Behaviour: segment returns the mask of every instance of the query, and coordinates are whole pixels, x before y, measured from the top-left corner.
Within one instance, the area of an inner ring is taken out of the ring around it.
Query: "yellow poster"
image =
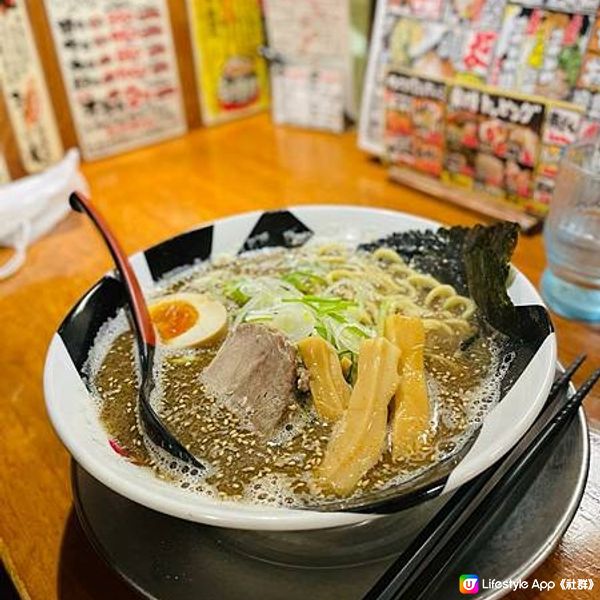
[[[265,109],[268,105],[268,66],[259,53],[259,48],[265,43],[259,0],[188,0],[188,5],[195,58],[196,76],[200,99],[203,122],[210,125],[250,114]]]

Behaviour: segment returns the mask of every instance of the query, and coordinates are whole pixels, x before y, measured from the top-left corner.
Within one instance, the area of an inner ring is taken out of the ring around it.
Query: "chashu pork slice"
[[[240,419],[241,425],[267,438],[273,436],[282,420],[288,406],[295,400],[295,394],[297,374],[296,367],[296,350],[281,333],[263,325],[246,323],[238,326],[228,336],[212,361],[201,375],[201,381],[208,395],[235,414]]]

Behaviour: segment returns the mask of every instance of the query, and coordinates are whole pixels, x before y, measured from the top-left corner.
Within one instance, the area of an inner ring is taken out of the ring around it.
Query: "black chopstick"
[[[479,530],[491,519],[498,508],[519,482],[525,471],[539,454],[558,438],[568,427],[574,418],[583,401],[593,386],[600,378],[600,369],[597,369],[579,389],[576,394],[572,395],[543,429],[533,442],[509,469],[482,501],[475,512],[467,519],[454,536],[450,544],[443,548],[428,567],[427,571],[436,574],[441,574],[458,555],[465,552],[470,542]],[[435,583],[436,577],[424,578],[427,584],[414,593],[410,589],[405,596],[416,599],[425,598],[427,593]]]
[[[574,374],[585,360],[587,356],[584,354],[579,354],[573,361],[553,383],[548,395],[547,403],[551,402],[561,390],[561,389],[567,385]]]
[[[422,582],[421,574],[440,559],[444,551],[449,552],[454,556],[462,544],[459,540],[467,541],[464,525],[469,521],[469,527],[475,527],[471,522],[484,513],[489,516],[494,508],[507,496],[511,485],[522,471],[548,442],[576,412],[583,399],[600,376],[600,370],[595,372],[581,387],[579,391],[566,401],[562,397],[561,392],[567,385],[572,375],[583,361],[584,357],[578,357],[553,386],[547,402],[541,414],[529,430],[506,456],[472,481],[458,489],[449,501],[434,517],[409,546],[393,563],[365,596],[365,600],[381,600],[395,598],[414,598],[421,593],[411,589],[417,579]],[[486,499],[488,508],[484,511]]]

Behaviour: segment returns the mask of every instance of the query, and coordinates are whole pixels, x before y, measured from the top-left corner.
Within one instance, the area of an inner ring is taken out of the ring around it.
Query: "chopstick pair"
[[[575,415],[584,399],[600,377],[600,368],[595,371],[574,395],[565,398],[561,392],[566,389],[572,376],[586,358],[581,354],[553,384],[546,403],[537,420],[507,455],[472,481],[460,487],[409,546],[393,563],[365,596],[364,600],[418,599],[425,598],[436,582],[438,577],[458,554],[463,551],[476,532],[488,521],[536,456],[564,431]],[[423,576],[426,572],[431,574],[429,579]]]

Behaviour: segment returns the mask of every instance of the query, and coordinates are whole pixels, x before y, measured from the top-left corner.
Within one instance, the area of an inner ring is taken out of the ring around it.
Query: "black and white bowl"
[[[48,413],[59,436],[77,462],[96,479],[123,496],[158,511],[185,519],[217,526],[261,530],[308,530],[346,525],[376,518],[383,513],[402,509],[455,489],[486,469],[511,448],[532,423],[543,406],[552,381],[556,359],[556,342],[553,329],[540,297],[534,286],[515,268],[508,294],[519,309],[536,312],[539,333],[516,349],[516,355],[503,380],[501,400],[494,406],[462,452],[402,485],[346,505],[343,509],[330,507],[325,510],[286,509],[217,500],[191,492],[157,478],[148,470],[135,465],[113,451],[83,377],[82,369],[100,326],[126,305],[121,283],[109,272],[76,304],[54,335],[47,354],[44,375],[44,388]],[[273,212],[253,212],[219,220],[170,239],[130,258],[143,289],[149,290],[169,272],[225,252],[231,253],[268,246],[298,245],[313,237],[334,238],[358,244],[378,239],[396,232],[439,228],[437,223],[399,212],[346,206],[301,206]]]

